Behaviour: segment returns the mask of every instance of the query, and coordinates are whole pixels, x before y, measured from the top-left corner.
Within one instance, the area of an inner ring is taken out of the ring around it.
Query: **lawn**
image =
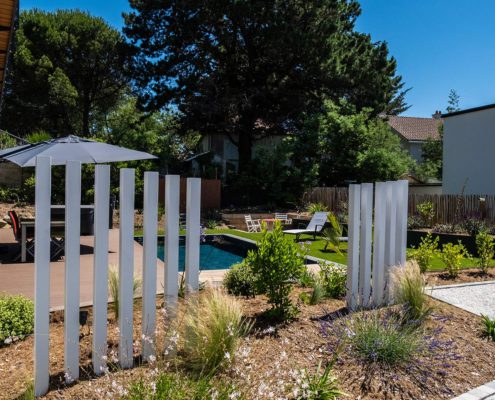
[[[341,243],[342,255],[329,250],[324,251],[325,241],[320,239],[314,240],[311,235],[302,235],[300,239],[301,242],[307,242],[309,245],[309,255],[338,263],[347,264],[347,243]],[[261,237],[261,233],[250,233],[243,231],[232,229],[218,229],[214,230],[207,230],[207,234],[226,234],[226,233],[253,240],[257,240]],[[440,258],[437,255],[432,262],[431,271],[438,271],[446,269]],[[463,258],[462,263],[462,268],[469,268],[476,267],[478,259],[474,257],[470,258]],[[409,248],[407,250],[408,259],[412,256],[413,249]],[[495,260],[492,259],[491,266],[495,266]]]

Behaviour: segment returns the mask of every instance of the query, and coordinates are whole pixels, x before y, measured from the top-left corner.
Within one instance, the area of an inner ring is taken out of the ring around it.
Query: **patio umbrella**
[[[52,157],[52,165],[64,165],[68,161],[72,160],[81,161],[81,163],[101,163],[153,159],[157,158],[156,156],[143,152],[91,140],[72,135],[37,143],[18,146],[0,151],[0,159],[8,160],[22,167],[34,167],[35,165],[37,156],[48,156]]]

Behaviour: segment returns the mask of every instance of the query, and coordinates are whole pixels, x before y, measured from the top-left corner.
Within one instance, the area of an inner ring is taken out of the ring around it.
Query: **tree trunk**
[[[240,133],[238,141],[239,165],[239,173],[245,172],[250,164],[252,156],[252,137],[251,132],[245,131]]]

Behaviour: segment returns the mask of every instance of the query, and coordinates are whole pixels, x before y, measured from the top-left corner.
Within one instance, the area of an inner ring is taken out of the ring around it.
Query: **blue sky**
[[[413,87],[405,100],[412,106],[404,115],[429,117],[436,109],[445,110],[450,89],[456,89],[460,97],[460,108],[468,108],[495,102],[495,24],[492,19],[495,14],[495,0],[361,0],[363,11],[362,15],[358,20],[357,27],[359,31],[370,33],[374,41],[387,41],[390,52],[398,61],[398,72],[402,75],[407,87]],[[54,10],[58,8],[81,8],[104,18],[111,24],[120,29],[123,22],[121,13],[129,8],[127,0],[21,0],[21,8],[37,7],[47,10]]]

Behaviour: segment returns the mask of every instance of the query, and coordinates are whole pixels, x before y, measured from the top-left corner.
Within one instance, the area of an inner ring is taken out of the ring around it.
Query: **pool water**
[[[256,249],[256,245],[237,238],[225,235],[206,235],[205,240],[200,246],[200,270],[205,270],[228,269],[233,265],[242,261],[247,255],[249,249]],[[179,271],[184,271],[185,267],[185,238],[181,237],[179,243]],[[163,261],[165,257],[164,241],[164,237],[159,237],[157,247],[157,257]],[[138,237],[134,239],[142,244],[142,237]]]

